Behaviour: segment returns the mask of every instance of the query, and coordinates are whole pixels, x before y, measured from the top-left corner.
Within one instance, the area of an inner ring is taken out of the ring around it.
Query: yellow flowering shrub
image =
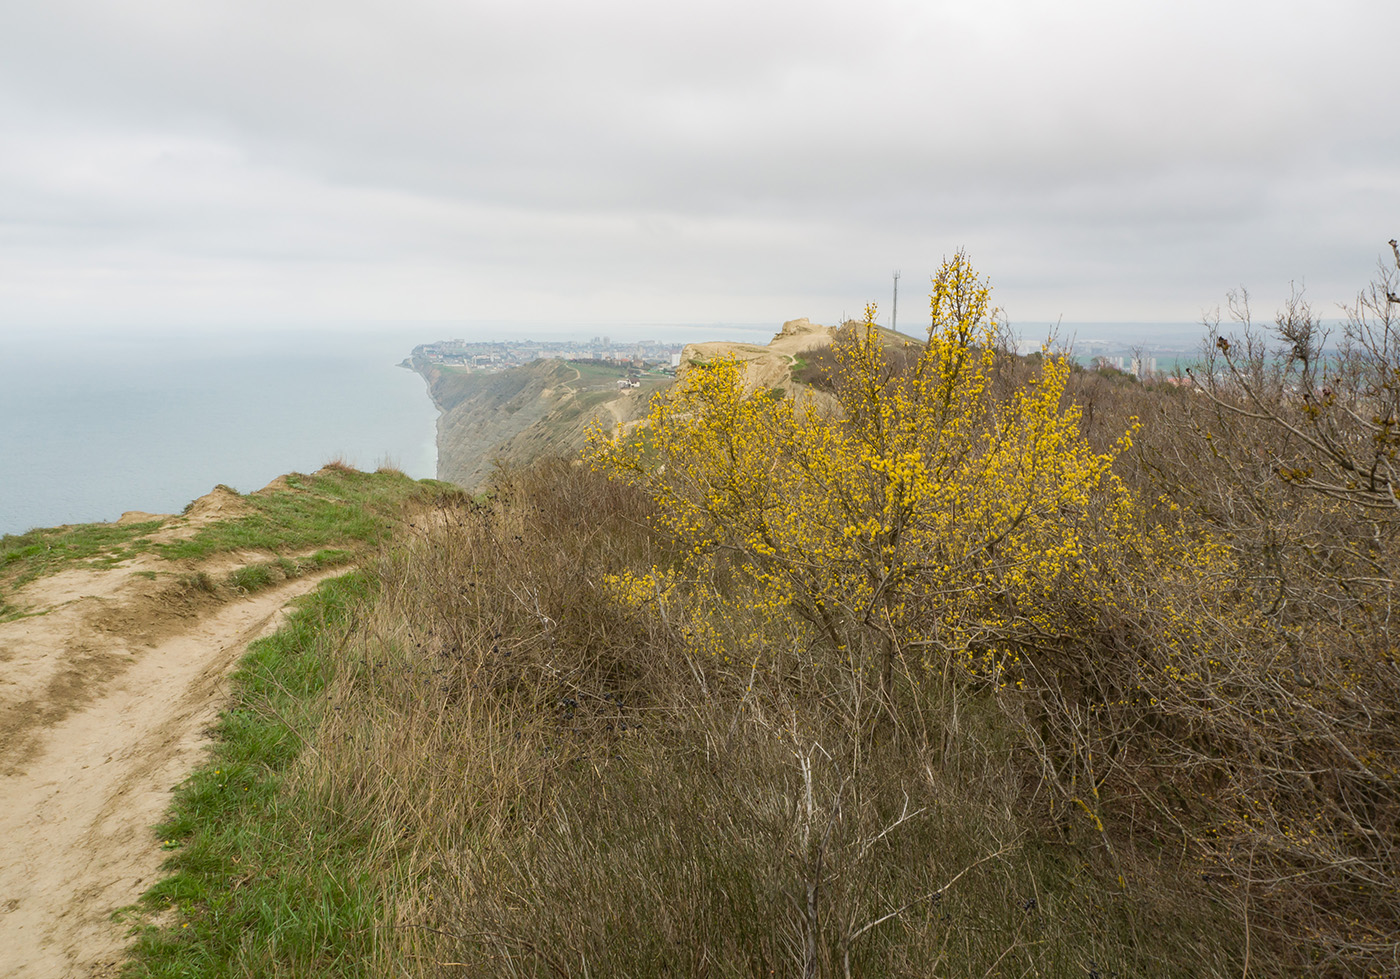
[[[1038,376],[1001,401],[990,396],[996,328],[988,287],[959,253],[933,279],[930,329],[917,357],[890,357],[890,345],[902,342],[874,326],[874,313],[836,344],[838,412],[814,401],[745,394],[743,364],[730,357],[692,366],[675,396],[655,402],[646,425],[630,439],[594,439],[594,464],[644,485],[655,499],[665,528],[683,542],[688,580],[731,582],[712,597],[748,614],[779,616],[795,611],[858,667],[873,658],[887,686],[897,661],[945,667],[951,661],[980,676],[1014,683],[1022,649],[1034,642],[1065,639],[1075,625],[1063,610],[1115,603],[1124,568],[1183,546],[1170,535],[1147,530],[1139,503],[1111,472],[1115,455],[1130,445],[1130,430],[1110,453],[1095,452],[1081,434],[1079,411],[1063,397],[1070,368],[1064,357],[1044,356]]]
[[[1363,962],[1393,963],[1400,954],[1400,747],[1391,607],[1395,578],[1392,538],[1340,540],[1333,500],[1264,507],[1261,486],[1292,489],[1290,479],[1256,479],[1268,430],[1236,439],[1237,459],[1224,459],[1210,437],[1197,457],[1177,445],[1191,427],[1163,413],[1154,457],[1185,489],[1139,477],[1136,492],[1115,475],[1115,463],[1140,430],[1134,417],[1105,452],[1087,441],[1080,409],[1066,393],[1071,365],[1046,351],[1030,375],[1001,368],[988,286],[958,254],[934,277],[927,341],[919,345],[876,328],[873,309],[834,344],[834,399],[747,394],[742,363],[732,358],[694,365],[672,396],[655,401],[646,424],[625,438],[594,437],[594,467],[643,487],[681,557],[664,571],[619,575],[606,583],[619,603],[656,611],[695,654],[711,654],[724,675],[742,682],[767,669],[802,690],[819,670],[825,704],[877,701],[947,761],[969,692],[1011,722],[1017,760],[1035,769],[1023,796],[1104,841],[1104,853],[1175,838],[1207,874],[1268,909],[1279,948],[1304,935],[1318,974],[1342,974]],[[1296,526],[1331,582],[1284,581],[1277,537]],[[1134,390],[1132,404],[1160,411],[1166,396]],[[871,674],[885,696],[861,699]],[[822,685],[830,676],[854,679],[843,690]],[[1259,558],[1240,539],[1262,541]]]

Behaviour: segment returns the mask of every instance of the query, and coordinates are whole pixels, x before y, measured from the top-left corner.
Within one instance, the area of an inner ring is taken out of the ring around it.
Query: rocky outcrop
[[[814,324],[804,317],[785,322],[780,330],[767,345],[715,341],[687,345],[682,354],[678,377],[682,377],[693,364],[727,356],[736,356],[745,365],[745,385],[748,392],[790,386],[792,371],[800,355],[832,344],[837,328]]]

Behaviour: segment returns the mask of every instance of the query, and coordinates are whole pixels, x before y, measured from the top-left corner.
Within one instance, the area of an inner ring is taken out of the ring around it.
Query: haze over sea
[[[417,344],[457,336],[483,340],[514,338],[579,339],[599,334],[680,342],[721,339],[765,343],[781,324],[526,325],[484,322],[370,329],[105,334],[73,331],[0,332],[0,535],[67,523],[116,520],[124,511],[176,512],[221,482],[246,493],[289,471],[311,472],[335,457],[367,470],[389,461],[417,479],[436,475],[435,411],[420,377],[398,365]],[[1150,352],[1161,352],[1163,369],[1200,342],[1199,324],[1061,324],[1019,323],[1019,333],[1034,348],[1050,332],[1078,342],[1077,349],[1126,353],[1130,342],[1145,342]],[[923,332],[920,323],[900,317],[902,330]]]
[[[94,333],[0,334],[0,535],[67,523],[116,520],[126,510],[172,513],[221,482],[246,493],[289,471],[311,472],[337,456],[365,470],[389,461],[417,479],[436,475],[435,409],[419,376],[398,366],[415,344],[438,338],[405,331],[242,332],[104,336]]]

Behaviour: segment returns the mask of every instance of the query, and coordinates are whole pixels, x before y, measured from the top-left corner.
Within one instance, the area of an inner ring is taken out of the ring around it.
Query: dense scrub
[[[320,649],[325,684],[299,722],[307,747],[283,775],[288,806],[312,814],[306,849],[327,855],[317,893],[348,895],[356,957],[331,938],[259,958],[258,974],[726,976],[1182,976],[1383,975],[1398,969],[1399,691],[1389,616],[1395,560],[1392,511],[1308,485],[1308,445],[1289,432],[1310,391],[1283,383],[1252,391],[1222,369],[1203,395],[1076,370],[1054,356],[1024,359],[997,352],[987,289],[959,256],[935,280],[929,344],[903,347],[856,325],[824,360],[821,398],[745,397],[735,363],[698,367],[633,440],[597,439],[589,464],[558,459],[503,473],[487,499],[440,498],[368,568],[364,603]]]
[[[818,637],[764,623],[770,640],[784,642],[781,669],[757,668],[723,652],[753,638],[755,621],[708,606],[621,592],[618,571],[676,565],[675,543],[647,526],[655,505],[633,488],[564,462],[515,474],[491,503],[440,510],[425,538],[405,543],[378,567],[383,596],[342,653],[317,756],[308,770],[324,805],[396,849],[383,857],[398,938],[422,974],[791,975],[1066,974],[1191,975],[1239,961],[1238,925],[1193,882],[1171,887],[1176,857],[1142,864],[1128,883],[1081,821],[1056,822],[1041,795],[1036,819],[1023,810],[1039,793],[990,697],[971,693],[903,699],[895,726],[877,678],[842,666]]]
[[[1357,304],[1338,353],[1324,359],[1315,321],[1295,302],[1276,323],[1281,349],[1271,351],[1246,322],[1236,340],[1212,336],[1226,364],[1207,363],[1197,391],[1144,387],[1079,372],[1057,357],[999,358],[987,289],[958,255],[935,279],[928,344],[891,350],[868,318],[832,350],[831,386],[840,406],[743,397],[736,364],[713,363],[655,411],[643,436],[599,448],[602,468],[643,488],[659,507],[658,524],[683,545],[678,563],[617,580],[619,596],[653,595],[675,621],[687,614],[691,654],[708,650],[761,674],[792,675],[790,647],[859,678],[876,675],[871,738],[938,746],[943,767],[962,750],[958,718],[970,704],[990,704],[1013,748],[1001,776],[1026,786],[1017,809],[1032,827],[1040,806],[1091,827],[1103,856],[1124,885],[1168,851],[1181,855],[1172,873],[1219,883],[1212,893],[1238,916],[1247,963],[1256,973],[1303,968],[1319,973],[1393,972],[1400,952],[1400,747],[1396,711],[1400,686],[1389,629],[1394,557],[1397,361],[1387,283]]]

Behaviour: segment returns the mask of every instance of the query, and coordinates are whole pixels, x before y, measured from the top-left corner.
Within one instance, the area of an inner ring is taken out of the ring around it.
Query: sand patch
[[[169,514],[159,514],[149,513],[142,511],[125,511],[115,523],[119,526],[169,519],[173,516]]]
[[[235,491],[221,485],[191,503],[183,514],[171,517],[165,524],[149,537],[152,542],[163,543],[193,537],[200,529],[207,525],[244,516],[251,510],[248,505]]]
[[[831,345],[838,328],[814,324],[805,318],[785,322],[782,329],[767,345],[718,341],[690,344],[684,348],[677,373],[679,381],[695,363],[731,356],[737,357],[744,367],[744,382],[746,394],[789,384],[796,358],[809,351]]]
[[[46,728],[81,709],[102,693],[107,683],[125,672],[138,654],[183,631],[224,604],[233,594],[220,584],[236,569],[272,561],[276,556],[268,552],[242,551],[216,554],[200,562],[170,562],[145,553],[109,570],[71,569],[31,582],[15,592],[15,601],[30,614],[0,625],[0,766],[0,774],[21,771],[35,756]]]
[[[279,492],[287,492],[293,489],[286,475],[280,475],[258,490],[255,495],[264,496],[272,495]]]

